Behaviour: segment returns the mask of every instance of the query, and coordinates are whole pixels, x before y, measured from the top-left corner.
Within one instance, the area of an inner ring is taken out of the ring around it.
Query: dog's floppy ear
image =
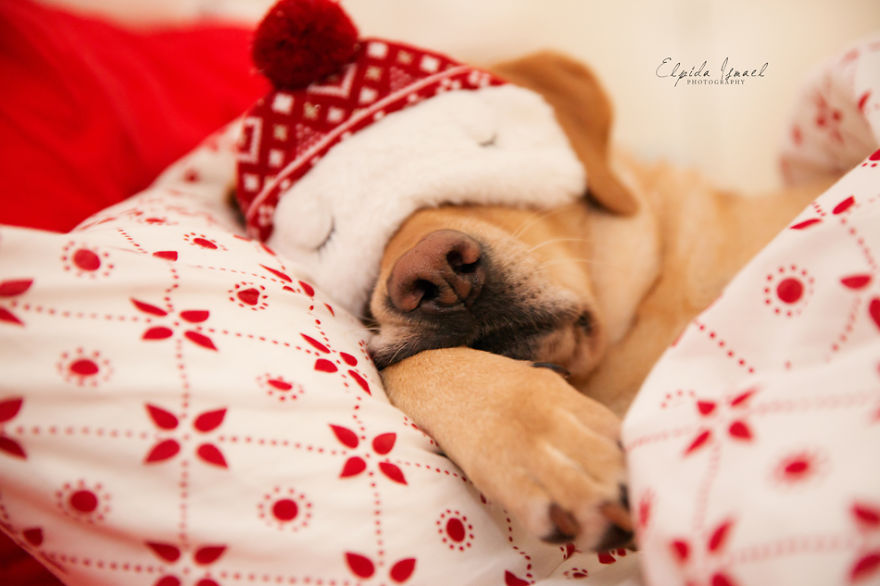
[[[609,99],[595,75],[580,62],[556,52],[544,51],[492,66],[492,70],[511,83],[525,87],[539,93],[554,109],[557,120],[565,132],[576,154],[586,168],[590,194],[607,209],[622,214],[631,214],[638,210],[638,202],[611,169],[608,159],[608,146],[612,115],[612,109]]]

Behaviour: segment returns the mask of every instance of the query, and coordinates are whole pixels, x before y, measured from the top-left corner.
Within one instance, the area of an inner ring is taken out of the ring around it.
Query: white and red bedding
[[[97,213],[67,234],[0,226],[0,529],[68,584],[222,585],[239,584],[594,584],[670,584],[873,583],[880,576],[880,362],[880,151],[853,156],[850,173],[797,219],[742,272],[713,307],[694,321],[654,371],[624,424],[642,552],[585,553],[532,540],[496,506],[485,501],[435,445],[388,402],[364,347],[365,329],[336,305],[331,291],[318,291],[298,273],[297,263],[245,238],[225,199],[232,180],[235,123],[205,141],[136,197]],[[853,81],[856,115],[876,126],[880,95],[863,96]],[[810,148],[826,135],[801,125],[799,146]],[[877,47],[865,44],[851,61],[854,67],[878,56]],[[226,102],[246,106],[253,97],[242,91]],[[819,101],[807,100],[800,111],[808,120]],[[840,109],[841,129],[851,111]]]
[[[709,584],[716,586],[755,584],[880,584],[880,337],[880,149],[880,38],[859,44],[825,64],[809,82],[795,111],[783,155],[783,168],[791,181],[806,180],[825,170],[850,171],[806,209],[731,282],[720,298],[691,324],[655,367],[626,417],[624,431],[645,583],[654,584]]]

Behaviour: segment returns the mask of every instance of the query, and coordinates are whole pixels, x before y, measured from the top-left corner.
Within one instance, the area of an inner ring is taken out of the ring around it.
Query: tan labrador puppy
[[[654,362],[690,320],[712,302],[735,272],[829,183],[747,199],[719,191],[698,175],[663,165],[646,165],[608,152],[611,106],[595,76],[580,64],[558,54],[542,53],[498,66],[495,70],[508,80],[541,93],[551,106],[588,173],[590,189],[583,201],[547,212],[497,207],[450,207],[422,210],[411,216],[388,243],[369,307],[378,332],[370,347],[392,401],[433,437],[487,498],[505,507],[533,533],[550,541],[573,540],[582,548],[604,549],[626,543],[633,537],[626,492],[624,458],[619,441],[620,420]]]

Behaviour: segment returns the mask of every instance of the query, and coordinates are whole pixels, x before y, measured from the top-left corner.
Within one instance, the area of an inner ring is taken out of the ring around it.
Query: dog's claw
[[[616,526],[626,531],[632,532],[633,527],[629,512],[621,503],[607,503],[599,507],[599,510],[602,515]]]
[[[595,548],[599,551],[626,547],[632,542],[634,536],[633,532],[624,529],[614,524],[611,524]]]
[[[551,520],[554,526],[554,531],[549,535],[543,538],[543,540],[552,543],[566,543],[572,541],[577,536],[580,531],[580,527],[576,518],[570,513],[554,502],[550,507],[549,514]]]
[[[621,505],[628,511],[630,510],[630,505],[628,491],[628,486],[623,483],[619,483],[619,496]],[[623,449],[621,445],[621,450]]]

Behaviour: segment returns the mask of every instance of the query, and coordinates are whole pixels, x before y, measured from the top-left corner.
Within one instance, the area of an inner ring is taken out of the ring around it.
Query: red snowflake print
[[[474,536],[474,528],[465,515],[456,510],[447,509],[440,516],[435,523],[439,535],[443,543],[448,546],[450,550],[457,550],[462,552],[472,547]]]
[[[608,565],[616,563],[619,558],[626,557],[628,551],[624,548],[615,548],[617,549],[597,552],[597,558],[600,564]]]
[[[649,526],[651,519],[651,515],[654,504],[655,496],[654,491],[650,489],[646,489],[638,500],[638,507],[636,512],[637,522],[637,529],[639,533],[643,533]]]
[[[111,509],[110,504],[111,496],[103,487],[101,483],[88,484],[84,480],[80,480],[75,483],[66,483],[55,492],[56,505],[65,515],[85,523],[92,524],[104,521]]]
[[[504,580],[505,586],[527,586],[534,583],[534,582],[523,579],[518,576],[509,570],[504,573]]]
[[[62,353],[56,365],[57,370],[64,380],[78,386],[96,387],[100,384],[109,380],[113,372],[109,360],[103,358],[99,351],[86,352],[83,348],[77,348],[75,351]]]
[[[261,263],[259,266],[279,279],[282,283],[284,291],[300,294],[304,294],[308,297],[314,297],[315,291],[313,286],[301,280],[294,283],[294,279],[284,271],[270,267]],[[258,243],[265,251],[274,256],[275,252],[262,243]],[[331,314],[335,314],[328,304],[327,307]]]
[[[775,271],[767,275],[763,289],[765,305],[773,310],[774,314],[789,317],[797,316],[801,314],[813,293],[814,287],[814,279],[806,270],[792,264],[787,266],[781,266]]]
[[[797,222],[789,227],[794,230],[804,230],[822,222],[821,218],[809,218],[802,221]]]
[[[853,273],[840,278],[839,280],[842,285],[847,288],[854,291],[864,291],[873,283],[873,276],[869,273]],[[875,296],[870,299],[867,304],[868,314],[871,320],[876,327],[880,330],[880,296]]]
[[[713,400],[696,400],[696,409],[702,421],[709,424],[701,428],[685,449],[684,453],[686,457],[712,442],[720,427],[724,429],[727,436],[732,439],[739,442],[751,442],[753,438],[753,431],[747,420],[747,406],[753,395],[757,392],[757,388],[752,387],[721,403]]]
[[[269,372],[257,378],[257,383],[266,393],[270,397],[276,399],[281,403],[292,402],[304,394],[305,390],[302,384],[289,380],[281,375],[274,375]]]
[[[180,441],[172,436],[160,440],[151,447],[144,459],[144,464],[152,464],[168,460],[176,456],[181,450]],[[203,435],[214,431],[222,425],[227,411],[226,407],[202,412],[193,420],[193,428]],[[158,428],[163,431],[170,431],[177,430],[179,423],[179,418],[170,411],[152,404],[145,404],[146,410],[149,417]],[[227,462],[222,452],[211,442],[201,442],[196,449],[196,456],[204,462],[222,468],[228,468]]]
[[[854,195],[850,195],[842,200],[836,204],[832,210],[833,215],[840,215],[846,212],[856,204],[856,200]]]
[[[660,409],[668,409],[676,407],[682,404],[689,404],[695,396],[695,391],[691,390],[677,389],[677,390],[668,392],[664,394],[664,397],[660,404]]]
[[[840,278],[840,283],[846,287],[853,290],[860,290],[864,289],[870,285],[872,281],[872,275],[869,273],[855,273]]]
[[[674,539],[669,542],[669,551],[674,560],[682,567],[684,572],[689,578],[685,583],[690,584],[703,582],[715,586],[735,586],[737,583],[726,570],[720,567],[721,562],[720,558],[727,544],[735,522],[729,519],[720,523],[712,529],[704,543],[702,549],[686,538]],[[698,561],[700,557],[706,558],[715,569],[710,569],[706,575],[706,566]]]
[[[861,542],[857,556],[850,566],[848,578],[850,584],[864,584],[868,581],[880,578],[880,504],[857,501],[850,506],[850,513],[861,537]]]
[[[61,259],[64,270],[70,272],[79,277],[95,278],[108,276],[115,267],[111,261],[108,253],[99,249],[71,241],[63,247]]]
[[[854,196],[850,195],[839,202],[832,208],[832,214],[837,215],[843,214],[849,210],[857,203]],[[805,230],[822,223],[822,219],[813,217],[798,221],[789,227],[791,230]],[[868,163],[865,163],[861,166],[864,166]],[[876,152],[872,157],[877,155]]]
[[[174,336],[175,330],[185,322],[192,325],[204,323],[210,316],[210,312],[206,310],[186,310],[179,313],[179,319],[171,318],[170,325],[152,325],[142,333],[141,339],[147,341],[154,341],[165,340]],[[211,338],[196,329],[192,328],[183,331],[183,338],[194,344],[207,349],[216,351],[217,348]],[[140,311],[156,318],[166,317],[170,316],[169,311],[155,305],[132,298],[131,303]]]
[[[33,279],[11,279],[0,282],[0,300],[6,299],[10,299],[21,296],[29,290],[33,283]],[[10,309],[0,305],[0,322],[21,326],[25,323]]]
[[[6,433],[5,428],[9,423],[13,419],[19,414],[24,403],[23,397],[7,397],[0,400],[0,455],[4,455],[22,459],[27,459],[27,454],[21,443]]]
[[[192,548],[192,561],[198,566],[209,566],[217,562],[226,552],[228,546],[221,544],[207,544]],[[175,563],[183,556],[184,552],[189,553],[190,549],[171,543],[148,541],[144,544],[157,558],[166,563]],[[180,586],[184,583],[179,577],[172,574],[164,574],[153,583],[154,586]],[[219,586],[217,582],[211,578],[209,574],[205,574],[202,578],[194,582],[195,586]]]
[[[269,246],[265,243],[261,241],[256,241],[250,240],[253,242],[258,246],[260,250],[272,256],[277,256],[277,253]],[[251,239],[244,238],[246,241]],[[260,265],[263,266],[265,265]]]
[[[263,264],[259,264],[259,266],[281,280],[282,282],[287,283],[293,283],[293,279],[285,272],[279,269],[276,269]],[[274,256],[276,254],[269,247],[262,243],[258,243],[265,251]]]
[[[804,449],[794,451],[779,458],[773,469],[772,478],[775,484],[781,487],[800,487],[820,478],[827,470],[827,459],[819,449]]]
[[[230,301],[242,308],[257,311],[265,310],[268,306],[268,295],[266,292],[266,287],[252,282],[244,281],[235,284],[228,292]]]
[[[876,168],[880,162],[880,148],[872,154],[862,163],[861,167],[869,167]]]
[[[179,256],[177,251],[171,250],[164,250],[160,251],[152,252],[152,256],[158,258],[169,261],[177,261]]]
[[[585,579],[589,577],[589,571],[584,568],[573,567],[565,571],[563,574],[567,579],[574,580]]]
[[[346,352],[335,352],[340,359],[334,360],[319,355],[315,362],[314,367],[316,371],[328,373],[335,373],[341,369],[345,369],[349,377],[354,380],[361,389],[369,395],[372,395],[369,384],[366,380],[355,368],[358,364],[358,359],[353,355]],[[306,334],[300,333],[301,337],[312,347],[325,355],[331,355],[331,349],[325,344]]]
[[[184,235],[183,240],[195,247],[205,250],[222,251],[227,251],[228,249],[223,245],[217,242],[216,240],[209,237],[204,234],[193,232],[189,232]]]
[[[869,315],[875,326],[880,330],[880,296],[871,299],[868,305]]]
[[[844,141],[840,128],[843,117],[843,112],[839,109],[831,106],[822,95],[817,95],[816,100],[817,112],[814,121],[815,126],[822,131],[827,132],[833,141],[842,144]]]
[[[872,92],[871,90],[867,90],[862,94],[857,103],[858,108],[864,115],[865,111],[865,107],[869,99]]]
[[[136,223],[143,224],[150,226],[173,226],[178,225],[178,222],[169,220],[168,217],[160,215],[152,215],[144,214],[136,217]]]
[[[340,473],[340,479],[360,475],[367,467],[366,459],[370,454],[352,455],[346,460]],[[384,433],[374,437],[371,443],[372,451],[379,456],[387,456],[393,449],[396,442],[396,433]],[[331,430],[339,442],[348,448],[353,449],[358,448],[362,439],[353,431],[347,427],[336,425],[330,425]],[[406,485],[407,481],[401,469],[395,464],[386,459],[378,463],[379,471],[390,480],[400,484]]]
[[[38,527],[30,527],[22,530],[21,535],[25,542],[31,546],[36,548],[41,546],[44,540],[44,533],[42,528]]]
[[[296,532],[309,526],[312,515],[312,504],[305,495],[292,488],[283,489],[276,486],[271,492],[266,493],[258,504],[258,517],[270,527],[282,530]]]
[[[373,577],[376,572],[376,563],[369,557],[360,553],[352,552],[344,552],[344,558],[347,566],[351,572],[359,578],[366,579]],[[389,576],[394,583],[405,583],[411,578],[416,569],[416,558],[411,557],[401,559],[393,563],[389,571]]]

